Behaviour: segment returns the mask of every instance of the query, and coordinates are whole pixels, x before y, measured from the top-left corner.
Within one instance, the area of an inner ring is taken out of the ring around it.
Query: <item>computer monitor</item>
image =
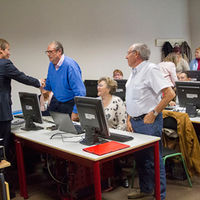
[[[194,70],[192,71],[186,71],[186,72],[188,76],[189,79],[190,77],[192,81],[200,81],[200,70]]]
[[[38,126],[35,125],[34,122],[39,123],[43,123],[42,118],[38,96],[38,95],[33,93],[19,92],[19,96],[21,104],[23,114],[25,121],[25,127],[21,129],[28,131],[33,130],[38,130],[43,129],[42,127]]]
[[[98,80],[85,80],[84,82],[86,89],[86,96],[89,97],[97,97],[97,90]]]
[[[98,93],[97,88],[98,84],[98,80],[85,80],[84,82],[86,89],[86,96],[89,97],[95,97],[99,96],[96,94]],[[117,82],[118,86],[115,93],[113,94],[117,96],[119,96],[124,102],[125,100],[126,87],[125,87],[127,80],[123,79],[117,79],[119,80],[114,80]]]
[[[115,93],[113,94],[119,97],[124,101],[125,101],[126,91],[126,87],[125,87],[127,80],[125,79],[118,79],[114,81],[117,81],[118,86]]]
[[[200,81],[188,81],[180,82],[182,81],[177,81],[176,83],[176,87],[179,103],[180,107],[186,107],[186,112],[192,117],[196,116],[197,112],[195,110],[200,108]]]
[[[102,102],[100,98],[82,97],[75,97],[75,101],[77,108],[80,120],[80,123],[83,130],[85,130],[85,139],[82,140],[81,143],[87,145],[92,145],[100,142],[100,138],[98,137],[105,137],[110,136],[110,135],[107,123],[105,116],[103,107]]]

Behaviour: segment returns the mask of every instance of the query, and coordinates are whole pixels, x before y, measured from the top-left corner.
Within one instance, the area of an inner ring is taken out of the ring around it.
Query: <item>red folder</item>
[[[129,145],[124,144],[114,141],[110,141],[102,144],[100,144],[90,147],[84,148],[83,150],[88,152],[91,153],[98,155],[102,155],[116,151],[122,149],[130,147]]]

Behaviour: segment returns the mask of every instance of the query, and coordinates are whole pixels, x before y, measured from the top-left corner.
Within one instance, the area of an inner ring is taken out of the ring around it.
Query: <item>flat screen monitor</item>
[[[97,98],[85,97],[75,97],[75,101],[77,108],[80,120],[80,123],[82,128],[85,132],[85,139],[81,142],[82,144],[91,145],[95,144],[100,142],[99,137],[105,137],[110,136],[110,135],[107,123],[105,116],[103,107],[101,99]]]
[[[98,80],[85,80],[84,82],[86,89],[86,96],[89,97],[97,97],[97,90]]]
[[[124,101],[125,101],[126,89],[125,85],[126,85],[127,80],[125,79],[120,79],[122,80],[118,79],[114,81],[117,81],[118,86],[115,93],[113,94],[119,97]]]
[[[193,71],[186,71],[186,72],[188,76],[189,79],[190,77],[192,81],[200,81],[200,70],[195,70]]]
[[[22,128],[22,129],[27,131],[32,130],[36,130],[43,129],[42,127],[38,126],[35,125],[34,122],[39,123],[43,123],[42,118],[39,101],[38,96],[37,94],[24,92],[19,92],[19,96],[21,104],[23,114],[25,122],[25,128]]]
[[[186,107],[186,111],[192,118],[192,116],[196,116],[196,109],[199,109],[200,107],[200,81],[188,81],[180,82],[182,81],[177,81],[176,83],[176,87],[179,103],[180,107]]]
[[[98,80],[85,80],[84,82],[86,89],[86,96],[89,97],[97,97],[98,95],[97,96],[98,91],[97,88],[98,84]],[[115,93],[113,94],[117,96],[119,96],[124,102],[125,100],[126,87],[125,87],[127,80],[123,79],[119,80],[114,80],[117,82],[118,86]]]

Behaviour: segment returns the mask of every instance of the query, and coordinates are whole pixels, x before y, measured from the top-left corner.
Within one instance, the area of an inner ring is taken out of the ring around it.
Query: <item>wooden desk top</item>
[[[10,166],[11,165],[10,162],[6,161],[7,160],[2,160],[0,163],[0,169],[2,169]]]

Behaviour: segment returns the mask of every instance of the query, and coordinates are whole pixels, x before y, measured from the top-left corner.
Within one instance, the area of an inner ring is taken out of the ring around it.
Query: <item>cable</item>
[[[65,138],[70,138],[79,137],[83,137],[83,135],[78,135],[68,136],[64,136],[64,137],[62,136],[69,133],[65,133],[60,132],[53,134],[50,138],[51,140],[54,136],[58,136],[57,135],[62,137],[62,139]]]
[[[53,175],[50,168],[49,155],[47,154],[46,153],[47,157],[47,167],[49,174],[53,180],[57,182],[58,183],[65,185],[67,185],[67,183],[65,183],[59,180],[55,177]]]

